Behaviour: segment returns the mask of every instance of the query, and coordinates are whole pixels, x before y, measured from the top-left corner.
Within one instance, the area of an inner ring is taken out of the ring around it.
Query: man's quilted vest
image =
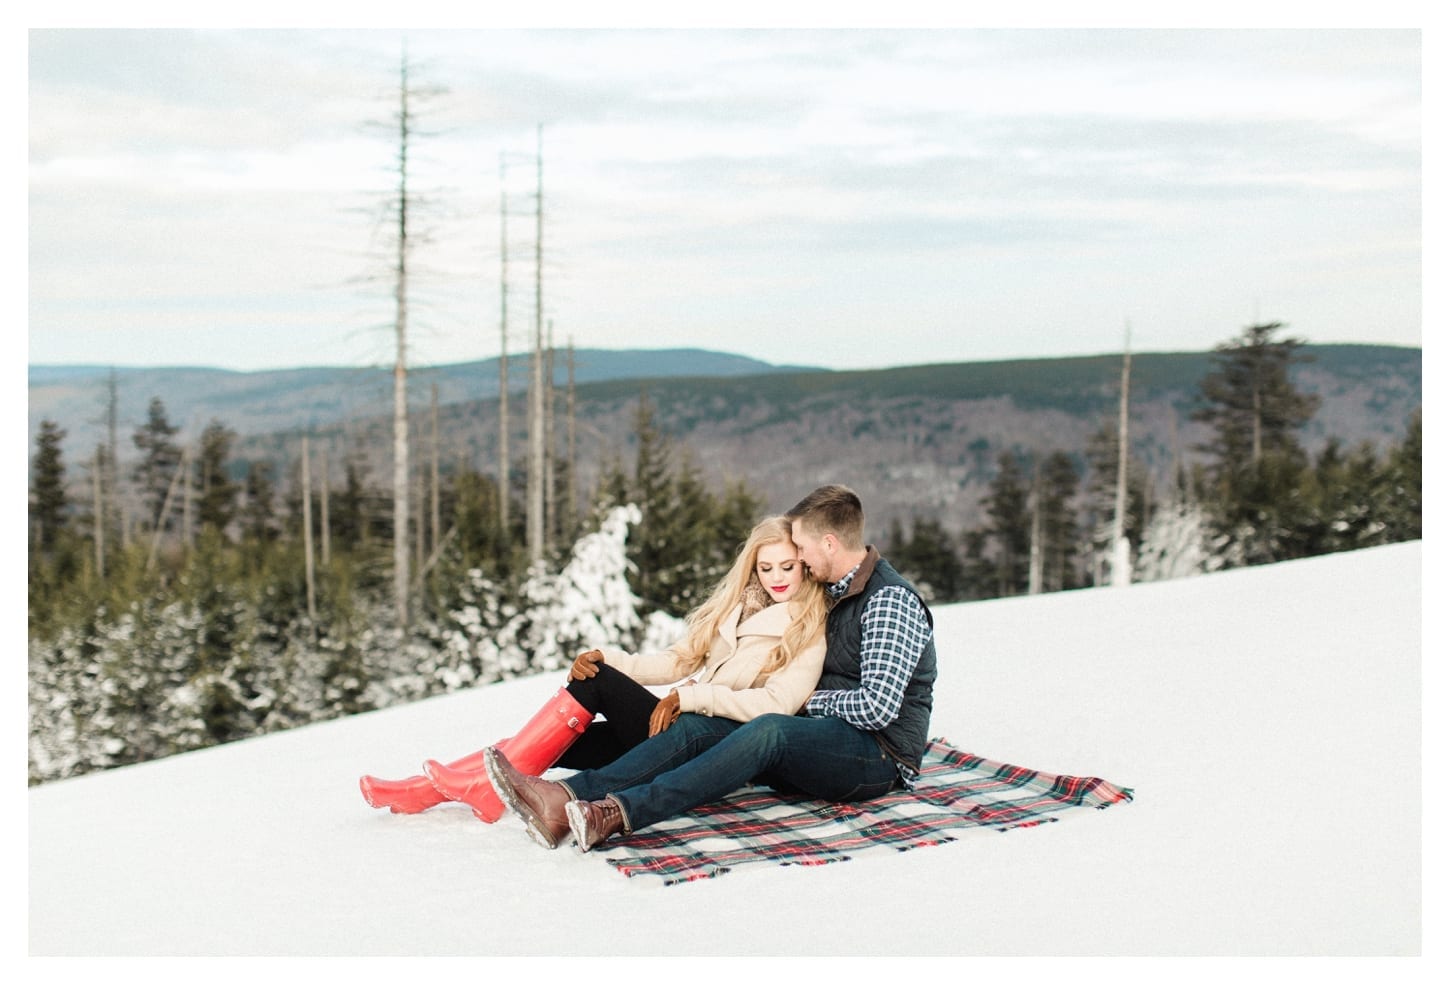
[[[827,619],[827,650],[818,690],[849,690],[861,687],[861,615],[870,596],[888,586],[902,586],[921,599],[913,587],[872,548],[858,570],[846,595],[834,604]],[[914,770],[919,769],[927,741],[933,686],[937,673],[934,640],[928,640],[905,692],[897,718],[874,735],[889,755]],[[932,615],[922,600],[928,625],[932,625]]]

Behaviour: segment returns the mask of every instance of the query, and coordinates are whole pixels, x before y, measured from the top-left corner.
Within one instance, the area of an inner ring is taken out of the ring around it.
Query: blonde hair
[[[779,543],[792,544],[791,522],[783,516],[771,516],[757,524],[742,547],[730,570],[717,585],[708,599],[687,617],[686,645],[691,654],[702,657],[707,654],[720,625],[742,599],[751,584],[759,585],[756,564],[758,553],[764,547]],[[800,587],[786,605],[791,607],[791,619],[779,643],[771,651],[761,672],[766,675],[777,672],[824,631],[827,609],[824,587],[803,572]]]

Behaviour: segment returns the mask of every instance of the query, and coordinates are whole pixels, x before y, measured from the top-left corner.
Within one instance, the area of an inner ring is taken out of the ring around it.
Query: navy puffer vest
[[[849,690],[861,687],[861,615],[869,598],[883,588],[894,585],[906,588],[920,600],[920,594],[873,548],[868,548],[867,558],[861,563],[846,595],[834,604],[827,619],[827,651],[818,690]],[[937,675],[936,656],[933,639],[927,641],[905,692],[897,718],[874,736],[892,758],[915,771],[919,769],[927,741],[934,681]],[[922,599],[928,625],[934,624],[930,611]]]

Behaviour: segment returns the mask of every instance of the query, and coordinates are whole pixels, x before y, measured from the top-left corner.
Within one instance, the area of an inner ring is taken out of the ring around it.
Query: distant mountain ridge
[[[624,378],[577,385],[575,394],[580,495],[587,495],[602,468],[614,461],[633,467],[635,416],[642,395],[654,406],[656,423],[712,480],[741,479],[765,497],[768,509],[785,510],[815,484],[849,482],[872,508],[869,533],[881,538],[890,522],[930,514],[955,531],[981,523],[980,505],[1004,449],[1028,458],[1064,450],[1085,470],[1084,455],[1093,432],[1116,420],[1122,356],[1104,356],[911,366],[879,370],[776,372],[748,376]],[[1293,370],[1297,386],[1320,397],[1321,408],[1302,434],[1306,447],[1316,452],[1331,435],[1349,447],[1367,441],[1381,449],[1403,438],[1409,417],[1421,405],[1421,350],[1382,346],[1305,346],[1312,361]],[[1130,440],[1135,454],[1159,480],[1168,477],[1175,461],[1193,462],[1207,431],[1190,420],[1201,380],[1213,367],[1213,353],[1141,353],[1132,357]],[[373,415],[325,427],[300,428],[244,438],[234,451],[239,459],[269,458],[284,476],[296,460],[303,430],[334,464],[351,454],[367,462],[372,482],[383,485],[391,462],[391,419],[375,405]],[[440,403],[439,438],[445,468],[463,462],[488,475],[497,473],[499,402],[492,399]],[[510,403],[511,455],[517,480],[526,446],[524,407]],[[561,455],[566,441],[562,418],[555,428]],[[425,406],[413,425],[426,433]]]
[[[393,367],[366,367],[304,367],[280,370],[238,371],[204,367],[116,367],[119,429],[127,437],[145,419],[151,398],[159,396],[166,405],[169,420],[182,428],[179,438],[195,437],[215,418],[242,436],[330,424],[383,413],[392,405]],[[678,348],[655,350],[578,349],[574,353],[575,384],[621,379],[652,379],[701,376],[718,377],[822,371],[811,367],[773,365],[749,357],[700,349]],[[103,440],[106,384],[113,367],[101,365],[35,365],[29,367],[29,432],[33,437],[41,419],[50,418],[66,429],[73,456]],[[499,396],[499,358],[409,369],[409,404],[426,408],[436,385],[440,405]],[[527,353],[508,356],[509,392],[527,390],[532,368]],[[569,373],[567,352],[558,350],[553,373],[558,385],[566,384]]]
[[[1093,432],[1116,419],[1122,355],[924,365],[850,371],[773,366],[744,357],[698,350],[624,351],[577,351],[575,377],[579,493],[586,496],[603,467],[616,460],[631,468],[636,412],[642,395],[651,400],[658,425],[710,480],[743,479],[775,510],[787,509],[806,490],[824,482],[848,482],[872,505],[870,534],[881,538],[890,522],[930,514],[955,531],[981,523],[980,505],[1004,449],[1028,459],[1064,450],[1085,470],[1084,455]],[[161,397],[182,441],[193,440],[213,417],[238,433],[233,466],[269,459],[279,477],[291,476],[305,433],[337,482],[344,457],[363,461],[371,484],[387,487],[392,451],[392,370],[315,368],[255,373],[194,369],[119,370],[121,455],[135,457],[131,439],[153,394]],[[1308,345],[1301,351],[1312,360],[1293,369],[1296,386],[1320,396],[1321,407],[1301,437],[1314,452],[1332,435],[1349,447],[1368,441],[1380,449],[1400,440],[1422,397],[1422,356],[1419,348],[1369,345]],[[1177,461],[1193,462],[1208,432],[1190,419],[1201,381],[1213,367],[1213,353],[1140,353],[1132,356],[1130,435],[1134,453],[1160,481]],[[409,376],[410,414],[417,435],[428,434],[432,388],[437,385],[441,463],[445,472],[462,463],[487,475],[498,472],[498,361],[414,369]],[[65,454],[77,481],[102,432],[105,367],[33,367],[30,391],[31,435],[45,416],[66,428]],[[510,401],[510,444],[516,480],[527,445],[525,405],[515,396]],[[527,356],[510,356],[510,393],[526,388],[530,368]],[[556,435],[561,456],[566,443],[562,393]],[[553,376],[562,388],[568,373],[560,357]],[[425,442],[417,441],[413,464],[422,470]]]

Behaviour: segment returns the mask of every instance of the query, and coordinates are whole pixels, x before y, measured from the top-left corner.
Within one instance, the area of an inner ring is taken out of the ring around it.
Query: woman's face
[[[789,540],[766,545],[757,551],[755,567],[759,579],[774,602],[787,601],[796,594],[802,583],[804,569],[798,558],[794,545]]]

